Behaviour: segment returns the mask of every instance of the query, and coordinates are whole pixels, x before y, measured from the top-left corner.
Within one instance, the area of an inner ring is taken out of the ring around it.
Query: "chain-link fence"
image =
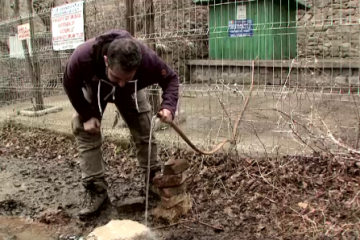
[[[187,136],[200,148],[211,148],[224,139],[231,139],[237,150],[246,154],[278,154],[339,153],[358,150],[360,117],[359,110],[359,89],[360,3],[356,0],[321,0],[317,1],[291,0],[242,0],[236,1],[214,0],[138,0],[132,1],[92,0],[84,2],[85,37],[89,39],[110,29],[131,27],[136,37],[154,49],[178,74],[181,84],[177,123]],[[0,24],[0,94],[1,120],[10,119],[31,125],[66,131],[70,131],[70,120],[74,111],[62,87],[62,71],[72,51],[53,51],[51,25],[51,8],[67,3],[63,1],[50,1],[46,0],[28,1],[15,0],[2,2],[0,13],[3,20]],[[108,106],[102,124],[105,135],[128,136],[128,131],[121,120],[115,125],[118,115],[114,106]],[[183,144],[182,139],[167,125],[157,125],[157,139],[166,146]],[[17,26],[29,22],[33,27],[32,39],[25,44],[17,39]],[[162,94],[156,86],[148,89],[149,97],[156,99]],[[240,114],[239,135],[234,139],[232,133]],[[52,113],[41,115],[48,109],[54,109]],[[31,114],[31,110],[39,110],[37,114]],[[244,108],[247,98],[249,104]]]

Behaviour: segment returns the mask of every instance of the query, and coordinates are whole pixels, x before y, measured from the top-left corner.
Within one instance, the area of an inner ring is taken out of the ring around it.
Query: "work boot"
[[[79,217],[82,218],[91,216],[97,213],[101,208],[108,198],[107,190],[107,186],[106,183],[102,182],[96,182],[88,184],[84,184],[85,190],[86,188],[86,192],[84,200],[83,207],[79,213]]]

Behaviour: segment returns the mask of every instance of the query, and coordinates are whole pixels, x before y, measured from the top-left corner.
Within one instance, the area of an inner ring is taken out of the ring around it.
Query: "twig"
[[[179,225],[180,224],[192,222],[196,222],[193,220],[189,220],[187,221],[183,221],[176,223],[165,226],[158,227],[152,228],[151,229],[151,230],[155,230],[167,228]]]
[[[293,123],[295,123],[301,126],[306,132],[312,136],[313,134],[306,126],[306,125],[297,121],[292,117],[286,113],[278,109],[274,108],[267,108],[269,109],[263,108],[262,108],[251,109],[253,110],[270,110],[275,111],[282,114],[292,120],[294,122],[290,124],[293,125]],[[292,132],[296,137],[300,139],[300,141],[304,143],[304,144],[310,148],[317,154],[319,154],[319,152],[317,151],[303,140],[294,130],[292,126],[291,128]],[[320,142],[326,149],[326,146],[320,141],[316,141],[314,142]],[[330,151],[326,151],[331,155],[334,156]],[[317,147],[321,149],[318,145]],[[322,150],[324,150],[323,148]]]
[[[358,191],[356,195],[351,202],[348,204],[352,204],[358,196],[360,194],[360,190],[359,193]]]
[[[222,185],[225,191],[227,197],[229,197],[229,196],[227,192],[226,188],[222,180],[220,179]]]
[[[172,122],[169,123],[170,125],[180,136],[192,149],[201,154],[206,155],[211,155],[220,150],[225,144],[230,142],[230,143],[234,145],[236,144],[236,140],[238,136],[237,131],[238,126],[243,116],[244,112],[247,108],[253,89],[254,85],[254,61],[252,61],[252,82],[249,94],[244,104],[242,111],[241,111],[239,116],[235,123],[233,135],[233,138],[224,140],[220,143],[213,149],[209,151],[203,151],[197,148],[188,138],[176,124]]]
[[[221,228],[216,227],[208,224],[201,221],[199,221],[197,222],[203,225],[207,226],[219,231],[223,231],[223,229]]]
[[[233,127],[231,123],[231,118],[226,109],[224,104],[221,99],[217,94],[215,94],[218,99],[218,100],[223,111],[225,113],[229,120],[229,124],[231,129],[233,130]]]
[[[249,95],[245,101],[243,108],[236,122],[235,123],[233,134],[233,139],[236,143],[236,140],[238,136],[238,129],[237,129],[240,123],[244,113],[248,105],[249,101],[250,98],[253,90],[254,85],[254,81],[255,61],[252,61],[252,81],[249,93]]]
[[[303,215],[298,212],[292,208],[290,206],[290,209],[296,213],[305,220],[309,221],[310,223],[314,225],[315,229],[316,230],[317,230],[317,226],[316,222],[315,222],[308,217],[307,215]]]
[[[268,160],[269,159],[265,144],[263,143],[258,135],[258,134],[257,130],[256,130],[254,125],[251,123],[250,124],[252,127],[255,135],[261,144],[265,152],[265,156]]]
[[[257,160],[255,160],[257,164],[260,175],[263,180],[275,189],[276,189],[278,190],[279,189],[272,184],[267,181],[262,174],[259,164]]]
[[[328,137],[337,145],[345,149],[347,149],[348,152],[353,153],[360,154],[360,151],[358,151],[355,149],[341,142],[340,140],[336,139],[325,122],[320,115],[317,109],[314,106],[314,110],[320,121],[322,123],[326,130]],[[356,161],[360,161],[360,160],[356,160]],[[311,102],[310,98],[309,99]],[[312,102],[311,104],[313,105]]]
[[[318,156],[320,154],[313,148],[302,139],[294,130],[294,129],[292,124],[291,129],[293,134],[304,144],[308,147],[312,149]]]

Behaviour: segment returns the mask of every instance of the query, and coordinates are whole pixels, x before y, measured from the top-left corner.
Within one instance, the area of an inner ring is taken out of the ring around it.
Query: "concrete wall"
[[[348,64],[347,66],[331,66],[331,62],[323,63],[303,65],[299,64],[295,65],[295,63],[291,69],[291,62],[284,63],[282,67],[278,65],[270,67],[266,67],[264,63],[255,67],[254,76],[254,83],[259,86],[276,85],[282,85],[286,83],[287,86],[291,86],[324,88],[350,87],[358,87],[360,83],[359,80],[359,69],[355,64],[352,66]],[[189,68],[191,73],[189,82],[196,84],[219,84],[223,83],[228,84],[247,85],[251,83],[252,79],[252,67],[248,64],[244,62],[242,67],[240,61],[237,66],[225,65],[220,65],[200,64],[192,63]]]

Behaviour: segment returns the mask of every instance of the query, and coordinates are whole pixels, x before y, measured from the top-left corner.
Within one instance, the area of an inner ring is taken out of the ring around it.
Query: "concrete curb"
[[[54,113],[59,112],[63,110],[62,107],[53,107],[47,106],[45,107],[49,107],[49,108],[42,110],[38,111],[26,110],[21,110],[20,109],[19,114],[23,116],[34,117],[42,116],[50,113]]]

